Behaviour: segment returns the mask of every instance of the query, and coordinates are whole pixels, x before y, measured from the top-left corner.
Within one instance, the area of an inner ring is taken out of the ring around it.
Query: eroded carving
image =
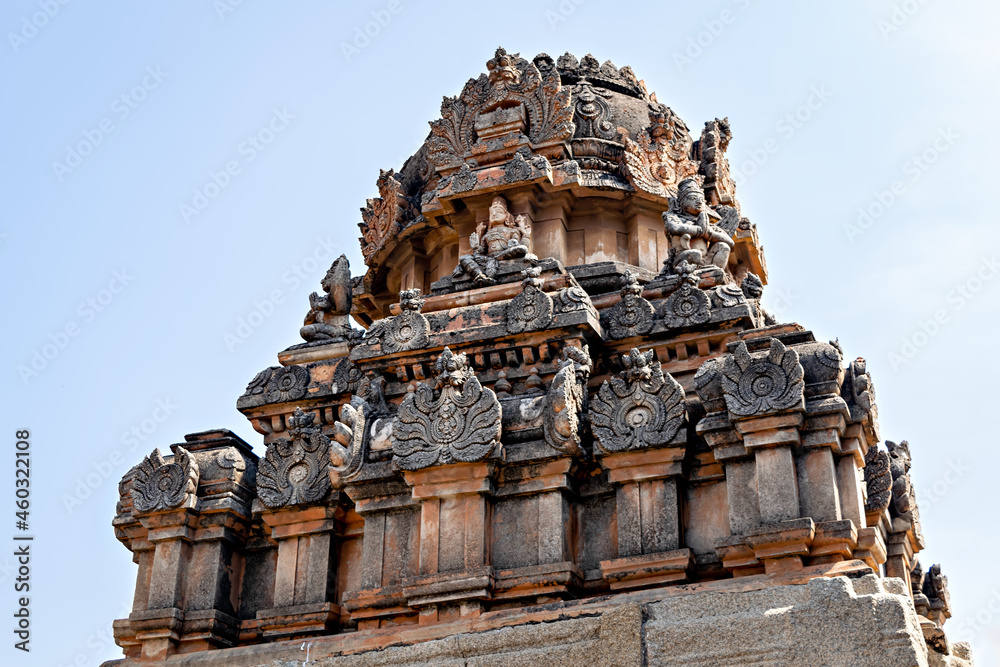
[[[331,462],[330,439],[322,433],[320,428],[314,425],[314,413],[304,413],[301,408],[296,408],[294,414],[288,420],[288,437],[274,440],[268,447],[265,457],[261,460],[257,475],[257,494],[264,505],[272,509],[322,501],[330,491],[331,485],[328,472]]]
[[[379,343],[384,352],[393,353],[422,347],[427,344],[429,324],[425,316],[420,312],[424,302],[419,289],[410,289],[399,292],[401,313],[376,322],[369,328],[365,335],[365,340],[369,345]]]
[[[880,512],[888,508],[892,495],[892,477],[890,471],[890,462],[888,453],[875,446],[871,446],[865,456],[864,476],[867,494],[865,505],[866,513]]]
[[[689,158],[691,139],[686,126],[670,109],[662,105],[651,105],[649,113],[650,127],[632,141],[626,128],[617,128],[624,147],[624,161],[625,173],[634,189],[665,197],[675,192],[683,179],[696,173],[699,166]]]
[[[499,261],[503,260],[524,258],[530,261],[537,258],[530,253],[531,227],[525,215],[514,216],[509,210],[504,197],[496,196],[490,205],[488,221],[480,223],[469,238],[472,254],[461,256],[453,274],[455,280],[467,274],[477,287],[494,283]]]
[[[671,293],[665,301],[658,307],[658,316],[669,328],[678,328],[702,324],[708,321],[711,317],[711,305],[708,295],[698,287],[698,277],[691,272],[693,266],[685,263],[681,268],[683,277],[680,287]]]
[[[612,112],[607,100],[612,94],[599,88],[595,87],[583,77],[577,83],[574,89],[574,122],[576,127],[574,138],[597,138],[607,140],[613,140],[617,138],[615,125],[611,122]]]
[[[715,266],[725,270],[734,242],[730,235],[713,223],[721,218],[707,206],[701,187],[694,178],[686,178],[679,183],[677,196],[670,199],[670,208],[662,214],[669,245],[669,255],[664,267],[664,273],[681,273],[687,268],[682,265],[688,264],[695,268],[706,266]]]
[[[422,382],[405,397],[399,408],[392,432],[393,462],[402,470],[415,470],[441,464],[482,461],[500,452],[501,406],[493,391],[482,386],[469,366],[466,354],[454,354],[446,347],[435,362],[435,387]]]
[[[366,402],[359,397],[353,396],[351,402],[340,406],[339,420],[334,422],[333,442],[330,443],[330,462],[329,475],[332,487],[338,490],[358,476],[364,463],[367,452],[368,439],[367,428],[367,417],[370,410]]]
[[[722,384],[727,407],[731,414],[738,417],[749,417],[782,411],[804,406],[804,371],[796,351],[787,347],[776,338],[771,340],[770,350],[766,355],[757,357],[751,356],[744,341],[740,341],[726,361],[723,371]]]
[[[776,318],[763,308],[760,304],[763,292],[763,283],[760,277],[749,271],[744,277],[741,283],[740,288],[746,300],[750,305],[754,318],[760,325],[767,326],[777,324]]]
[[[288,366],[275,369],[269,381],[266,396],[266,403],[280,403],[302,399],[306,394],[309,377],[309,371],[301,366]]]
[[[588,346],[581,347],[567,346],[563,348],[559,368],[548,390],[543,413],[543,431],[546,442],[556,450],[570,454],[577,454],[581,453],[582,429],[582,418],[587,409],[587,383],[592,367]]]
[[[363,259],[367,265],[371,265],[374,257],[392,235],[419,215],[413,202],[405,196],[402,185],[393,170],[381,170],[377,182],[379,198],[368,199],[365,207],[361,209],[363,221],[359,224],[362,234],[361,242]]]
[[[713,206],[724,204],[735,205],[735,183],[731,176],[726,151],[732,136],[728,118],[706,122],[701,137],[693,149],[694,156],[699,162],[699,171],[704,179],[704,190]]]
[[[685,409],[683,388],[672,376],[664,374],[652,350],[644,352],[634,348],[622,358],[624,369],[619,377],[611,377],[602,384],[590,407],[591,425],[595,440],[595,449],[604,454],[666,445],[679,433],[684,421]]]
[[[429,159],[439,169],[454,166],[476,152],[483,153],[482,139],[509,132],[526,132],[532,145],[544,145],[570,139],[574,130],[569,88],[562,88],[557,68],[547,66],[542,70],[534,63],[526,61],[517,54],[509,54],[502,48],[498,48],[493,58],[487,62],[488,73],[468,82],[459,97],[444,99],[441,106],[441,119],[431,122],[431,136],[428,141]]]
[[[348,317],[352,306],[352,283],[349,263],[345,255],[341,255],[333,263],[321,282],[324,292],[322,296],[315,292],[309,294],[310,309],[305,318],[304,325],[300,330],[301,337],[308,342],[343,340],[355,340],[360,334],[350,326]]]
[[[197,489],[200,472],[196,462],[187,450],[182,447],[176,446],[172,462],[167,464],[157,447],[135,469],[135,474],[131,481],[130,490],[133,512],[146,513],[171,510],[193,503]]]
[[[536,266],[521,271],[524,278],[522,282],[522,291],[509,302],[506,309],[506,325],[509,332],[514,333],[543,329],[549,325],[552,319],[553,305],[551,297],[542,291],[543,280],[540,278],[541,268]]]
[[[621,280],[620,301],[606,311],[604,315],[605,325],[611,338],[616,340],[646,334],[651,330],[654,323],[654,310],[652,304],[641,296],[642,287],[635,275],[627,269]]]

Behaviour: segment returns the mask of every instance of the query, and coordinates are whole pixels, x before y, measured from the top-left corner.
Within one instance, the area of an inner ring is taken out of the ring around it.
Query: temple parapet
[[[848,362],[838,341],[822,342],[800,324],[780,322],[761,305],[768,276],[756,225],[743,216],[725,155],[732,133],[727,119],[708,121],[699,138],[628,69],[573,56],[524,58],[498,48],[483,75],[468,82],[459,97],[447,98],[424,146],[397,171],[383,171],[362,215],[364,274],[352,277],[346,257],[338,258],[303,308],[300,343],[278,353],[278,363],[255,374],[236,406],[260,436],[261,457],[226,429],[190,435],[165,455],[156,449],[124,477],[114,530],[139,567],[133,611],[114,628],[129,664],[160,661],[178,653],[219,666],[254,653],[288,661],[289,641],[327,647],[329,657],[496,628],[520,636],[534,623],[610,623],[631,604],[630,627],[667,638],[669,620],[644,616],[637,605],[684,615],[710,591],[743,596],[753,615],[740,633],[795,606],[798,619],[822,615],[799,595],[804,588],[830,598],[857,628],[875,622],[862,608],[877,597],[889,640],[881,650],[957,666],[969,664],[967,647],[950,643],[942,628],[951,611],[946,579],[936,564],[925,573],[917,557],[924,546],[908,442],[882,441],[873,381],[863,357]],[[765,610],[769,590],[796,603]]]

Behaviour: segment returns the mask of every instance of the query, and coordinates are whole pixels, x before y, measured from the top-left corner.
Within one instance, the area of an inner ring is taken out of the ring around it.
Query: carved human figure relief
[[[269,445],[265,456],[260,463],[257,475],[257,493],[264,505],[271,509],[317,502],[324,499],[330,491],[331,485],[328,470],[331,464],[330,439],[321,433],[321,429],[314,425],[314,413],[305,413],[297,407],[293,415],[288,421],[288,437],[277,439]]]
[[[685,410],[683,387],[672,377],[664,374],[652,350],[643,352],[634,347],[622,360],[624,368],[619,377],[611,377],[602,384],[590,407],[591,426],[595,441],[595,450],[600,453],[610,453],[662,446],[670,442],[679,432],[684,422]]]
[[[804,370],[794,349],[789,349],[774,337],[767,355],[754,357],[749,353],[745,342],[741,341],[726,360],[723,371],[722,384],[728,410],[733,416],[748,417],[782,411],[804,405]]]
[[[131,486],[131,495],[134,512],[145,513],[177,509],[195,498],[200,472],[196,462],[187,450],[177,446],[171,463],[166,463],[158,448],[145,458],[137,467]]]
[[[533,260],[537,259],[530,251],[532,228],[525,215],[513,215],[509,210],[507,202],[502,196],[496,196],[491,203],[487,221],[479,223],[476,230],[468,237],[472,254],[462,255],[452,277],[459,278],[465,275],[470,277],[476,286],[494,284],[499,260],[522,259]]]
[[[707,206],[701,185],[695,178],[686,178],[679,183],[677,196],[670,199],[670,207],[662,216],[669,245],[669,255],[664,268],[665,273],[682,273],[685,264],[691,265],[692,269],[707,266],[715,266],[725,270],[732,249],[735,245],[731,236],[715,224],[721,217]]]
[[[399,408],[392,432],[393,462],[402,470],[412,470],[451,463],[481,461],[499,453],[501,428],[501,406],[494,392],[482,386],[469,366],[466,354],[454,354],[446,346],[435,362],[435,387],[422,382],[405,397]]]

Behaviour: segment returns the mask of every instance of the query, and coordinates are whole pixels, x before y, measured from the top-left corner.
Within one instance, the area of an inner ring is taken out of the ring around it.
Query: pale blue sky
[[[360,273],[357,221],[381,168],[398,167],[422,142],[444,96],[481,72],[498,44],[527,56],[571,52],[629,66],[696,131],[709,119],[728,115],[734,132],[730,154],[744,211],[759,226],[772,279],[764,298],[785,319],[802,323],[823,339],[839,337],[847,358],[867,357],[878,391],[883,437],[910,440],[928,547],[921,560],[941,563],[952,584],[952,638],[973,636],[981,665],[1000,662],[1000,575],[988,562],[1000,544],[989,522],[997,468],[995,338],[1000,291],[995,264],[1000,233],[989,197],[996,191],[998,8],[995,3],[896,1],[842,2],[503,2],[244,2],[224,13],[220,2],[74,2],[9,0],[0,8],[4,176],[0,238],[6,384],[1,451],[11,454],[15,428],[32,428],[34,449],[34,651],[26,657],[2,642],[0,663],[38,666],[93,665],[120,654],[110,643],[111,620],[126,615],[135,569],[111,530],[119,478],[156,445],[164,449],[190,432],[227,426],[261,449],[259,437],[234,407],[248,380],[296,338],[308,301],[333,256],[344,251]],[[0,557],[0,615],[9,619],[14,602],[8,557]],[[386,23],[367,44],[345,50],[374,12]],[[13,532],[13,492],[0,491],[8,516],[0,541]],[[259,324],[246,339],[233,343],[241,318]],[[26,373],[36,352],[51,356],[35,376]],[[224,187],[204,189],[231,162]],[[247,137],[259,133],[271,142],[253,147]],[[3,465],[5,490],[12,486],[11,465]],[[962,632],[978,615],[981,631]],[[182,205],[204,209],[184,216]]]

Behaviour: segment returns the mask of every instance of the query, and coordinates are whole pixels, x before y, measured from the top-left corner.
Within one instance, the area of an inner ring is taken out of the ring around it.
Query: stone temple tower
[[[191,666],[533,665],[960,666],[973,664],[968,645],[950,642],[942,628],[950,614],[947,581],[938,565],[923,569],[916,554],[924,547],[907,443],[881,440],[873,382],[864,362],[798,324],[778,321],[759,304],[768,275],[758,231],[739,205],[725,154],[732,134],[727,119],[710,120],[695,134],[627,68],[571,55],[526,59],[499,48],[480,76],[444,102],[424,144],[399,170],[379,174],[378,195],[360,210],[364,272],[352,277],[346,258],[337,259],[310,300],[299,344],[277,354],[278,365],[257,372],[236,404],[267,447],[263,459],[227,428],[189,434],[166,455],[155,449],[122,479],[114,531],[139,565],[133,610],[113,628],[126,657],[106,665],[172,664]]]

